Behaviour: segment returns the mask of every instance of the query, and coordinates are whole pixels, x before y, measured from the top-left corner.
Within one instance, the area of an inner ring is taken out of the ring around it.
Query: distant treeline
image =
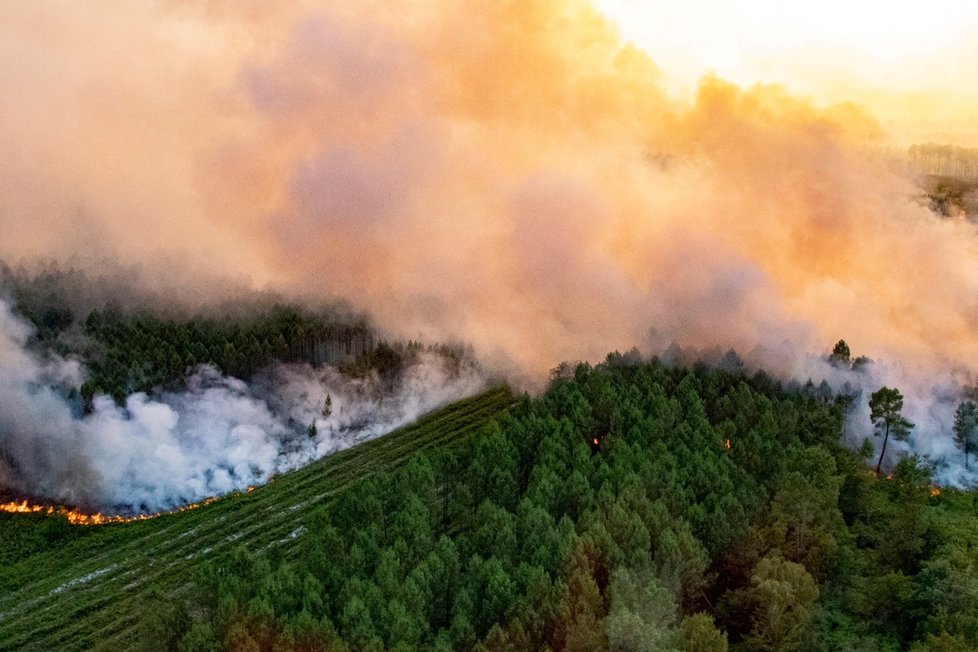
[[[933,143],[912,145],[909,151],[910,160],[925,174],[937,176],[956,177],[972,181],[978,181],[978,149],[957,147],[948,145],[940,145]]]
[[[867,470],[862,454],[840,445],[845,406],[807,390],[786,390],[762,374],[668,367],[614,354],[595,368],[583,363],[557,377],[545,396],[525,400],[466,446],[420,453],[401,471],[368,475],[336,498],[303,532],[297,555],[240,550],[203,566],[191,589],[163,608],[157,599],[148,605],[140,634],[148,649],[184,650],[507,651],[688,651],[978,650],[978,544],[970,495],[934,496],[928,473],[912,457],[897,464],[888,480]]]
[[[110,310],[92,312],[85,321],[84,332],[96,345],[85,359],[91,373],[82,388],[83,397],[89,401],[94,393],[108,394],[121,402],[125,396],[135,391],[146,392],[180,383],[188,371],[201,364],[213,365],[226,374],[246,378],[276,360],[285,361],[333,362],[370,354],[374,351],[373,335],[365,323],[344,324],[330,321],[328,316],[311,316],[293,307],[279,306],[267,312],[240,320],[193,319],[182,321],[162,319],[149,315],[122,316]],[[330,360],[307,358],[304,354],[314,352],[320,342],[346,353]]]
[[[83,272],[51,266],[34,270],[12,269],[0,263],[0,296],[11,300],[13,309],[35,328],[29,345],[41,352],[50,351],[82,361],[89,373],[80,391],[84,409],[91,409],[94,395],[105,394],[121,404],[130,393],[182,388],[187,375],[199,365],[212,365],[225,374],[246,379],[274,362],[304,362],[315,365],[329,364],[354,377],[376,372],[387,386],[393,386],[404,369],[417,362],[423,351],[441,356],[450,369],[457,371],[465,364],[473,364],[471,349],[460,345],[380,341],[365,316],[357,315],[342,305],[312,310],[266,296],[191,313],[176,303],[154,306],[152,295],[131,291],[123,304],[112,297],[112,283],[91,278]],[[100,294],[91,285],[104,284]]]

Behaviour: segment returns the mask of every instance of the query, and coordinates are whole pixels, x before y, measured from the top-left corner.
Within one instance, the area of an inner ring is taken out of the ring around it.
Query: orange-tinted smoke
[[[399,336],[472,340],[483,355],[537,377],[561,359],[599,358],[609,349],[668,344],[733,347],[790,370],[791,361],[778,354],[784,342],[815,352],[844,336],[858,352],[889,359],[905,358],[934,369],[978,359],[973,341],[978,252],[970,225],[934,218],[918,201],[919,192],[901,165],[884,156],[886,137],[872,117],[853,105],[819,108],[776,87],[739,88],[710,77],[688,103],[664,94],[654,62],[618,40],[613,28],[584,2],[544,0],[483,3],[419,0],[407,3],[300,3],[275,11],[259,4],[179,2],[115,7],[110,16],[71,7],[56,15],[25,3],[4,8],[13,19],[0,21],[0,80],[8,90],[0,103],[0,144],[10,153],[0,173],[0,254],[9,257],[105,255],[152,265],[176,258],[180,264],[160,267],[176,287],[200,276],[179,270],[201,270],[307,295],[342,296],[374,313],[382,326]]]

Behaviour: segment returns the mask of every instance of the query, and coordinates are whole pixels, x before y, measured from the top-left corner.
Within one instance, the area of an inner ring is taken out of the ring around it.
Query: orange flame
[[[729,438],[725,440],[725,448],[727,449],[731,449],[731,441]]]
[[[215,502],[218,497],[211,497],[202,501],[186,505],[175,509],[148,514],[138,514],[130,516],[116,515],[109,515],[98,513],[90,514],[62,506],[49,506],[29,503],[26,499],[18,502],[14,501],[0,504],[0,512],[17,513],[39,513],[54,516],[64,516],[72,525],[104,525],[114,523],[125,523],[148,520],[165,514],[178,513],[198,508]],[[254,488],[249,487],[249,492]]]
[[[599,438],[595,437],[594,437],[592,441],[595,446],[599,445],[600,441]]]
[[[931,489],[930,490],[930,495],[933,497],[939,496],[941,494],[941,490],[939,487],[932,485]]]

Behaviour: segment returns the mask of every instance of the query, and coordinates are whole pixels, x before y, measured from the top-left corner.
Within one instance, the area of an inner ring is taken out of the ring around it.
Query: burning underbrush
[[[66,518],[72,525],[104,525],[116,523],[126,523],[151,519],[166,514],[182,512],[198,508],[216,501],[218,497],[211,497],[199,502],[190,504],[171,510],[154,513],[125,515],[119,514],[105,514],[98,512],[90,513],[80,510],[60,505],[48,505],[30,502],[26,499],[0,504],[0,511],[8,513],[27,514],[39,514]]]
[[[58,504],[40,497],[21,497],[5,492],[0,493],[0,512],[12,514],[35,514],[66,519],[71,525],[94,526],[150,520],[161,516],[189,511],[214,503],[222,497],[212,496],[199,501],[164,510],[152,512],[148,511],[138,512],[124,507],[113,510],[108,508],[101,510],[94,506],[89,506]],[[253,492],[256,487],[248,485],[242,492],[232,492],[238,494]]]
[[[120,399],[97,394],[88,402],[81,393],[88,372],[80,360],[49,351],[41,353],[31,348],[32,328],[0,302],[0,486],[6,493],[3,511],[61,514],[80,525],[118,522],[196,507],[213,497],[246,490],[331,453],[384,434],[436,408],[482,390],[486,381],[479,369],[427,350],[420,350],[386,378],[368,368],[344,372],[335,366],[277,362],[244,380],[205,364],[189,369],[183,386],[149,392],[135,391]]]

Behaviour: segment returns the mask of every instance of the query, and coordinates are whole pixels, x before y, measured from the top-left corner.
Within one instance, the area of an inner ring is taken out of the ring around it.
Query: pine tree
[[[829,356],[829,362],[837,366],[843,366],[847,368],[851,367],[852,362],[850,349],[848,345],[845,341],[840,339],[834,347],[832,352]]]
[[[913,424],[902,416],[903,397],[899,390],[895,388],[883,387],[871,395],[869,402],[871,413],[870,418],[875,427],[883,431],[884,439],[878,463],[875,472],[879,474],[890,434],[892,433],[897,440],[906,440],[909,436]],[[877,432],[877,437],[881,433]]]
[[[961,403],[956,410],[953,428],[956,442],[964,450],[965,456],[965,465],[967,470],[969,464],[968,457],[971,447],[974,442],[976,430],[978,430],[978,406],[972,401],[968,400]]]

